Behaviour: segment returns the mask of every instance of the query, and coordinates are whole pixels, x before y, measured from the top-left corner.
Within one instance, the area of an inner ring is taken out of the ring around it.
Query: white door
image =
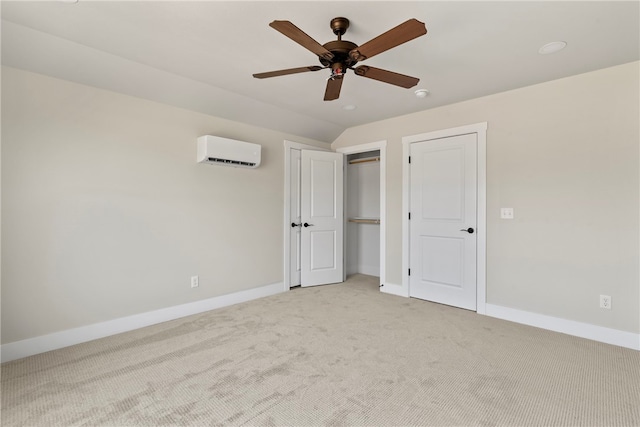
[[[409,296],[476,311],[476,299],[477,275],[476,271],[477,183],[477,134],[473,133],[410,144],[410,257]]]
[[[343,282],[343,155],[339,153],[305,150],[301,151],[301,251],[301,286],[309,286]]]
[[[289,259],[290,279],[289,287],[299,286],[301,283],[301,267],[300,263],[301,237],[301,205],[300,201],[301,169],[301,150],[297,149],[290,149],[290,211],[291,231],[289,235],[289,239],[290,255]]]

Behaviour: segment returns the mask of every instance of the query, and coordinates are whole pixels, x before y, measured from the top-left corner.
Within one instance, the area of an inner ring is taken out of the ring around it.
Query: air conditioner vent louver
[[[210,162],[223,163],[237,165],[242,166],[255,167],[257,163],[253,162],[246,162],[219,158],[209,157],[208,160]]]
[[[205,135],[197,138],[197,161],[200,163],[205,163],[247,168],[256,168],[260,165],[261,159],[261,146],[257,144],[209,135]]]

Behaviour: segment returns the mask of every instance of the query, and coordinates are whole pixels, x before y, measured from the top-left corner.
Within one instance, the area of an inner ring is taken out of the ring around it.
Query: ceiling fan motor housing
[[[358,47],[355,43],[344,40],[334,40],[336,41],[331,41],[323,45],[324,48],[331,52],[334,56],[333,60],[329,60],[319,57],[320,62],[327,67],[337,62],[344,64],[347,68],[351,67],[357,63],[349,54],[350,51]]]

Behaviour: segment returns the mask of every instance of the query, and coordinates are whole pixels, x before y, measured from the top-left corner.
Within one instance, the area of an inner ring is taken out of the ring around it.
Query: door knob
[[[291,223],[291,227],[299,227],[303,224],[299,223],[297,224],[293,222]]]
[[[462,229],[459,231],[464,231],[470,233],[470,234],[474,233],[474,229],[470,227],[467,229]]]
[[[315,226],[312,224],[310,224],[306,222],[302,225],[305,227]]]

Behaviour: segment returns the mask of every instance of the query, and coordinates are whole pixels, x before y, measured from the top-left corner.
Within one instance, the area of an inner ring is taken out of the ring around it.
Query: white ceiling
[[[640,59],[640,1],[534,2],[386,1],[227,1],[80,1],[76,4],[63,1],[31,2],[2,0],[2,64],[7,65],[293,134],[330,142],[348,127],[431,108]],[[426,23],[428,34],[369,59],[364,64],[421,78],[417,88],[405,89],[357,76],[350,71],[345,77],[339,100],[323,102],[327,70],[259,80],[252,77],[252,73],[319,64],[317,57],[267,25],[274,20],[289,20],[322,44],[335,39],[328,22],[337,15],[347,17],[352,24],[343,38],[359,45],[413,17]],[[539,55],[538,48],[551,41],[567,41],[566,50],[550,55]],[[419,100],[412,92],[419,87],[430,90],[430,96]],[[343,105],[357,105],[356,111],[343,111]]]

